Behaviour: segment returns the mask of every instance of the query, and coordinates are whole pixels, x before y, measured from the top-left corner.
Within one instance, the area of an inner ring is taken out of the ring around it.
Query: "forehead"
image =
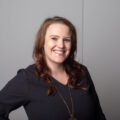
[[[46,31],[46,35],[50,35],[52,34],[55,35],[53,34],[57,35],[61,35],[70,36],[70,30],[68,26],[64,24],[60,23],[54,23],[50,25],[49,25]]]

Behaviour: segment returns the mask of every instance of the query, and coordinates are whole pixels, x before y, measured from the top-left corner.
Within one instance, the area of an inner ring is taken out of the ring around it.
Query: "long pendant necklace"
[[[58,94],[67,108],[68,112],[69,112],[70,116],[69,120],[77,120],[74,115],[74,106],[72,97],[71,92],[69,87],[68,86],[69,90],[70,96],[72,107],[72,111],[70,111],[70,109],[67,103],[64,98],[60,92],[55,85],[56,90],[57,88]]]

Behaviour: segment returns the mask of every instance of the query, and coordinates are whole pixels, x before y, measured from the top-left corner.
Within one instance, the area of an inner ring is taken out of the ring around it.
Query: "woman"
[[[25,69],[20,69],[15,77],[11,80],[8,83],[0,92],[0,120],[8,120],[9,113],[13,110],[17,109],[18,107],[23,106],[27,114],[29,120],[105,120],[105,117],[102,111],[95,89],[89,73],[87,69],[84,65],[80,64],[75,60],[75,56],[77,47],[77,39],[76,32],[75,28],[71,22],[64,18],[56,16],[56,17],[46,19],[41,26],[39,31],[38,31],[33,52],[33,57],[35,61],[35,64],[29,66]]]

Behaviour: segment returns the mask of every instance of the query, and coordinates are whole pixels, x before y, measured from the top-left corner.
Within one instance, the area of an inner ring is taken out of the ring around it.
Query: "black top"
[[[20,106],[24,106],[24,108],[27,114],[29,120],[68,120],[69,118],[69,113],[66,107],[58,93],[58,92],[54,95],[47,96],[46,93],[48,89],[48,87],[46,83],[42,80],[38,80],[35,75],[35,65],[31,65],[24,69],[20,69],[15,77],[7,83],[7,84],[0,92],[0,120],[9,120],[9,114],[11,111],[16,109],[20,107]],[[86,67],[85,67],[89,84],[89,91],[85,91],[81,89],[70,89],[72,97],[74,104],[74,108],[75,116],[77,120],[106,120],[104,115],[101,109],[99,101],[92,81],[89,73]],[[68,85],[64,85],[59,82],[53,78],[50,79],[55,83],[55,84],[58,89],[63,96],[71,110],[71,103]]]

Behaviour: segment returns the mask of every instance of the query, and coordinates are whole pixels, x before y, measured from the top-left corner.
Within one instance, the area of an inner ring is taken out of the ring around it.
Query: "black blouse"
[[[30,65],[25,69],[21,69],[18,71],[16,76],[8,82],[6,86],[0,91],[0,120],[9,120],[9,114],[11,111],[23,106],[25,110],[29,120],[68,120],[69,118],[69,113],[67,107],[66,107],[58,93],[58,92],[54,95],[47,96],[46,93],[48,89],[48,87],[46,83],[45,84],[43,80],[38,80],[35,75],[35,65]],[[81,89],[70,89],[74,105],[74,110],[75,116],[77,120],[106,120],[101,108],[98,97],[97,96],[94,85],[91,78],[89,73],[86,67],[85,68],[86,72],[89,83],[89,90],[85,91]],[[62,95],[67,103],[70,109],[71,110],[73,109],[72,108],[68,85],[64,85],[59,82],[53,78],[50,79],[54,82],[54,83],[59,91]]]

